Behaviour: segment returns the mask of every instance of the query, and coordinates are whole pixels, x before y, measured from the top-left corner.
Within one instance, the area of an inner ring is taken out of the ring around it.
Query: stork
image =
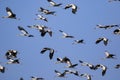
[[[35,14],[39,17],[34,20],[42,20],[48,22],[47,18],[44,17],[44,16],[37,14]]]
[[[47,15],[52,14],[50,15],[55,15],[55,11],[51,11],[44,8],[40,7],[39,11]]]
[[[64,35],[61,37],[66,38],[74,38],[74,36],[69,35],[61,30],[58,31],[60,32]]]
[[[91,80],[91,75],[86,73],[84,74],[80,74],[81,77],[84,77],[88,79],[86,80]]]
[[[57,3],[52,0],[47,0],[50,4],[51,6],[56,7],[61,6],[63,4],[61,3]]]
[[[95,67],[95,69],[101,68],[102,70],[102,76],[104,76],[106,74],[107,68],[106,66],[101,64],[97,64]]]
[[[95,66],[94,65],[87,62],[84,62],[80,60],[78,61],[80,62],[82,66],[88,66],[91,70],[95,70]]]
[[[31,80],[44,80],[44,78],[42,78],[31,76]]]
[[[23,27],[19,26],[18,25],[18,29],[23,33],[19,35],[21,35],[21,36],[34,37],[34,36],[28,33]]]
[[[22,77],[18,80],[24,80]]]
[[[120,29],[116,29],[112,32],[116,35],[120,35]]]
[[[70,59],[66,57],[62,58],[57,58],[57,62],[55,63],[66,63],[67,59],[68,60]]]
[[[9,64],[20,64],[19,59],[8,59],[10,60],[6,63]]]
[[[120,1],[120,0],[109,0],[108,2],[116,1]]]
[[[114,27],[118,27],[120,26],[116,24],[106,25],[97,24],[96,27],[96,28],[100,28],[109,29]]]
[[[71,44],[81,44],[79,43],[84,44],[84,40],[82,39],[78,40],[73,40],[75,41]]]
[[[57,74],[58,77],[65,77],[66,73],[66,71],[65,71],[62,73],[56,70],[53,71]]]
[[[16,19],[21,20],[17,18],[16,17],[16,13],[15,15],[9,7],[6,7],[6,11],[8,15],[9,16],[4,16],[1,18],[7,18]]]
[[[108,43],[108,39],[104,37],[100,37],[102,38],[98,38],[95,43],[97,44],[101,42],[102,40],[103,42],[106,47]]]
[[[44,47],[41,51],[40,53],[43,54],[47,51],[49,51],[49,55],[50,61],[53,57],[54,53],[54,49],[46,47]]]
[[[117,55],[113,54],[112,54],[107,51],[105,51],[105,53],[106,57],[104,58],[111,59],[109,58],[115,59],[115,56]]]
[[[72,8],[72,13],[75,14],[76,14],[77,10],[77,6],[74,4],[68,4],[63,8],[65,9]]]
[[[74,74],[75,76],[79,76],[79,72],[75,70],[65,70],[66,73],[70,74]]]
[[[3,73],[5,72],[5,67],[1,65],[0,66],[0,72]]]
[[[117,69],[119,69],[120,68],[120,64],[116,64],[115,67]]]

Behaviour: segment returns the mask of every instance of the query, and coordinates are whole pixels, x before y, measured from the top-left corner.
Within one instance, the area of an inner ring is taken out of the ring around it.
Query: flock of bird
[[[106,72],[108,68],[106,65],[100,64],[96,64],[96,65],[89,63],[85,61],[79,60],[79,64],[73,63],[72,62],[70,58],[66,57],[67,55],[66,56],[62,58],[58,57],[56,59],[57,62],[55,63],[56,65],[60,63],[62,64],[63,63],[67,65],[68,66],[64,66],[68,68],[69,69],[64,69],[62,73],[62,71],[54,70],[54,71],[58,77],[66,77],[66,75],[71,74],[72,74],[79,77],[84,77],[88,80],[92,80],[92,75],[87,73],[79,73],[79,71],[75,70],[71,70],[73,69],[71,68],[76,69],[74,68],[80,64],[82,65],[80,66],[86,66],[90,68],[90,70],[96,70],[100,69],[102,70],[101,73],[102,76],[105,76]],[[5,56],[6,60],[8,60],[7,64],[20,64],[20,59],[18,58],[19,52],[19,51],[11,49],[7,51],[6,50]],[[44,25],[39,25],[35,24],[37,25],[34,25],[30,26],[32,25],[26,26],[29,28],[38,30],[40,33],[41,37],[44,37],[47,33],[51,38],[53,35],[53,31],[48,27]],[[34,19],[37,20],[42,20],[46,22],[50,22],[49,21],[45,16],[44,18],[43,14],[46,15],[52,15],[56,16],[56,12],[55,11],[51,11],[42,7],[40,7],[38,11],[42,14],[36,14],[37,18]],[[97,24],[95,29],[99,28],[107,30],[108,29],[115,27],[117,27],[118,28],[113,31],[113,34],[118,35],[120,35],[120,25],[118,24],[103,25]],[[40,54],[44,54],[48,52],[49,52],[49,59],[51,60],[56,57],[54,57],[55,50],[53,48],[47,47],[45,47],[41,49]],[[4,16],[1,18],[7,18],[21,20],[20,18],[17,18],[15,13],[8,7],[6,7],[6,11],[8,15],[9,16]],[[29,33],[24,27],[20,26],[18,26],[18,30],[22,33],[17,36],[34,37],[34,35]],[[67,4],[64,8],[65,10],[71,8],[72,10],[71,9],[72,14],[77,14],[78,8],[78,6],[74,4]],[[107,46],[109,39],[105,37],[98,37],[100,38],[96,39],[95,44],[100,44],[98,43],[103,42],[104,45]],[[105,51],[105,57],[102,58],[105,59],[117,59],[115,54],[113,54],[107,51]],[[55,7],[59,7],[64,4],[60,3],[57,3],[52,0],[47,0],[50,4],[50,6]],[[58,30],[63,36],[61,37],[66,38],[75,38],[75,37],[69,34],[68,34],[62,30]],[[71,44],[85,44],[84,39],[79,39],[81,40],[73,40],[75,41]],[[46,78],[31,76],[31,80],[43,80]],[[0,71],[1,73],[5,73],[6,69],[6,67],[1,65],[0,66]],[[116,64],[113,68],[120,69],[120,64]],[[116,1],[120,1],[120,0],[109,0],[109,2]],[[24,80],[24,78],[22,77],[18,80]]]

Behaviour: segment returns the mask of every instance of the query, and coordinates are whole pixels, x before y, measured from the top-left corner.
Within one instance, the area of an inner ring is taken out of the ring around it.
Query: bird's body
[[[65,77],[66,73],[66,71],[65,71],[62,73],[56,70],[55,69],[55,73],[56,73],[58,77]]]
[[[37,14],[35,14],[39,17],[34,20],[42,20],[48,22],[47,18],[44,17],[44,16]]]
[[[42,78],[31,76],[31,80],[44,80],[44,78]]]
[[[116,35],[120,35],[120,29],[116,29],[112,32]]]
[[[77,76],[79,76],[79,72],[75,70],[65,70],[65,72],[69,74],[73,74]]]
[[[62,3],[57,3],[52,0],[46,0],[52,5],[50,6],[57,7],[62,5]]]
[[[61,30],[58,31],[60,32],[64,35],[61,37],[66,38],[74,38],[74,36],[69,35]]]
[[[106,47],[108,43],[108,39],[104,37],[100,37],[102,38],[98,38],[95,43],[97,44],[101,42],[102,40],[103,42]]]
[[[119,25],[115,24],[107,25],[103,25],[97,24],[96,27],[97,28],[110,29],[114,27],[119,27]]]
[[[86,77],[88,79],[86,80],[91,80],[91,75],[86,73],[84,74],[80,74],[81,77]]]
[[[3,73],[5,72],[5,67],[1,65],[0,66],[0,72]]]
[[[113,59],[114,57],[114,60],[116,55],[115,54],[111,54],[107,51],[105,51],[105,53],[106,57],[104,57],[108,59],[112,58]]]
[[[68,4],[63,8],[65,9],[72,8],[72,13],[75,14],[76,14],[77,10],[77,6],[74,4]]]
[[[120,1],[120,0],[110,0],[107,2],[119,1]]]
[[[82,39],[78,40],[73,40],[75,41],[71,44],[81,44],[79,43],[83,44],[84,42],[84,40]]]
[[[119,69],[120,68],[120,64],[116,64],[115,67],[117,69]]]
[[[19,59],[9,59],[7,63],[8,64],[20,64]]]

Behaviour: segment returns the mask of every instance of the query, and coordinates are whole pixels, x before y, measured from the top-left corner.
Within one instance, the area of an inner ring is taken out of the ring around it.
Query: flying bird
[[[91,80],[91,75],[86,73],[84,74],[80,74],[81,77],[84,77],[88,79],[86,80]]]
[[[106,66],[101,64],[97,64],[95,67],[95,69],[101,68],[102,70],[102,76],[104,76],[106,74],[107,68]]]
[[[101,42],[102,40],[103,42],[106,47],[108,43],[108,39],[104,37],[100,37],[102,38],[98,38],[95,43],[97,44]]]
[[[70,59],[66,57],[62,58],[57,58],[57,62],[55,63],[65,63]]]
[[[1,18],[7,18],[16,19],[21,20],[17,18],[16,17],[16,13],[15,15],[9,7],[6,7],[6,11],[8,15],[9,16],[4,16]]]
[[[24,80],[22,77],[18,80]]]
[[[46,47],[42,49],[40,53],[43,54],[47,51],[49,51],[49,55],[50,61],[53,57],[54,53],[54,49]]]
[[[65,71],[62,73],[56,70],[53,71],[57,74],[58,77],[65,77],[66,73],[66,71]]]
[[[117,69],[119,69],[120,68],[120,64],[116,64],[115,67]]]
[[[120,1],[120,0],[109,0],[108,2],[116,1]]]
[[[34,36],[28,33],[23,27],[19,26],[18,25],[18,29],[23,33],[19,35],[21,35],[21,36],[34,37]]]
[[[118,27],[120,26],[116,24],[106,25],[102,25],[98,24],[97,23],[96,28],[100,28],[109,29],[114,27]]]
[[[35,14],[39,17],[34,20],[42,20],[48,22],[47,18],[44,17],[44,16],[37,14]]]
[[[116,29],[112,32],[116,35],[120,35],[120,29]]]
[[[3,73],[5,72],[5,67],[1,65],[0,66],[0,72]]]
[[[84,40],[82,39],[78,40],[73,40],[75,41],[71,44],[81,44],[79,43],[84,44]]]
[[[31,76],[31,80],[44,80],[44,78],[42,78]]]
[[[62,5],[62,3],[57,3],[52,0],[46,0],[52,5],[50,6],[57,7]]]
[[[74,4],[68,4],[63,8],[65,9],[72,8],[72,13],[75,14],[76,14],[77,10],[77,6]]]
[[[69,74],[73,74],[77,76],[79,76],[79,72],[75,70],[65,70],[65,72]]]
[[[107,51],[105,51],[105,53],[106,57],[104,58],[111,59],[109,58],[115,59],[115,56],[117,55],[113,54],[112,54]]]
[[[95,66],[94,65],[87,62],[84,62],[80,60],[78,61],[80,62],[82,66],[88,66],[91,70],[95,70]]]
[[[7,63],[8,64],[20,64],[19,59],[9,59]]]
[[[61,37],[66,38],[74,38],[74,36],[69,35],[61,30],[58,31],[60,32],[64,35]]]

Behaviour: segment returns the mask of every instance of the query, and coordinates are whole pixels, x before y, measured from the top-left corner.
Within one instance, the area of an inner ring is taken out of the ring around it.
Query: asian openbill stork
[[[97,39],[95,43],[97,44],[101,42],[102,40],[103,42],[106,47],[108,43],[108,39],[104,37],[101,37]]]
[[[9,7],[6,7],[6,11],[8,15],[9,16],[4,16],[1,18],[7,18],[16,19],[21,20],[17,18],[16,17],[16,13],[15,15]]]
[[[66,38],[73,38],[75,37],[68,34],[61,30],[58,31],[60,32],[64,35],[61,37]]]
[[[54,53],[54,49],[46,47],[44,47],[41,51],[40,53],[43,54],[47,51],[49,51],[49,55],[50,61],[53,57]]]
[[[119,69],[120,68],[120,64],[116,64],[115,67],[117,69]]]
[[[73,40],[75,41],[71,44],[81,44],[79,43],[84,44],[84,40],[82,39],[78,40]]]
[[[57,58],[57,62],[55,63],[65,63],[70,59],[66,57],[62,57],[64,58]]]
[[[116,29],[112,32],[116,35],[120,35],[120,29]]]
[[[65,70],[65,72],[69,74],[73,74],[77,76],[79,76],[79,72],[75,70]]]
[[[91,80],[91,75],[86,73],[84,74],[80,74],[81,77],[84,77],[88,79],[86,80]]]
[[[116,1],[120,1],[120,0],[109,0],[108,2]]]
[[[31,76],[31,80],[44,80],[44,78],[42,78]]]
[[[57,3],[52,0],[47,0],[50,4],[51,6],[56,7],[61,6],[63,4],[61,3]]]
[[[37,14],[35,14],[39,17],[34,20],[42,20],[48,22],[47,18],[44,17],[44,16]]]
[[[116,59],[115,56],[117,55],[113,54],[112,54],[107,51],[103,52],[105,53],[105,59]]]
[[[77,6],[74,4],[68,4],[63,8],[65,9],[72,8],[72,13],[75,14],[76,14],[77,10]]]
[[[28,33],[23,27],[19,26],[18,27],[18,28],[21,32],[23,34],[19,34],[22,36],[33,37],[34,37],[34,36]]]
[[[55,11],[51,11],[47,9],[40,7],[39,11],[47,15],[52,14],[50,15],[55,15]]]
[[[66,73],[66,71],[62,72],[62,73],[56,70],[53,71],[57,74],[58,77],[65,77]]]
[[[87,62],[86,62],[79,60],[79,62],[80,62],[82,66],[88,66],[91,70],[95,70],[95,66],[94,65]]]
[[[19,59],[9,59],[7,63],[8,64],[20,64]]]
[[[101,64],[97,64],[95,67],[95,70],[99,68],[103,69],[102,70],[102,76],[104,76],[106,74],[107,68],[106,66]]]
[[[0,66],[0,72],[3,73],[5,72],[5,67],[1,65]]]
[[[120,26],[116,24],[106,25],[102,25],[98,24],[97,23],[96,28],[100,28],[109,29],[114,27],[118,27]]]

